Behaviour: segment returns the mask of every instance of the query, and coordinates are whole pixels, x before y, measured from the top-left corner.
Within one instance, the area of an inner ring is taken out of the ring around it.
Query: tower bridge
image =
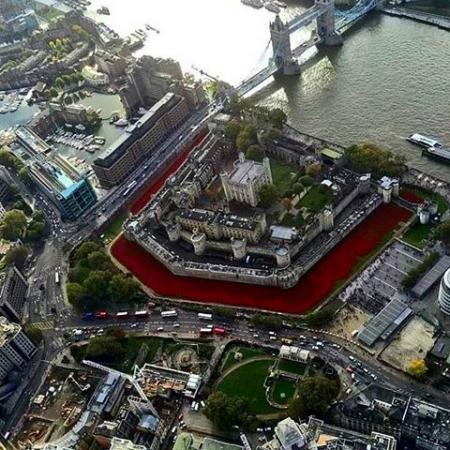
[[[335,46],[343,43],[342,33],[367,13],[380,5],[384,0],[358,0],[352,8],[346,11],[339,11],[335,9],[334,0],[315,0],[315,4],[302,14],[285,23],[277,14],[274,21],[270,23],[270,39],[272,46],[272,55],[267,66],[245,79],[236,89],[238,94],[244,95],[252,90],[272,76],[278,73],[285,75],[295,75],[300,73],[298,58],[311,47],[316,45]],[[314,22],[316,23],[316,31],[310,39],[292,50],[290,36],[296,31],[309,25]]]

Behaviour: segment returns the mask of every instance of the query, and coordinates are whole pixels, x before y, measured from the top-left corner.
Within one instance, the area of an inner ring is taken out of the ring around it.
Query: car
[[[260,336],[256,333],[254,334],[253,335],[254,338],[258,338]]]
[[[164,331],[164,328],[163,327],[159,327],[158,326],[157,331],[160,332]]]
[[[173,328],[179,328],[180,326],[180,324],[178,323],[174,323],[173,326]]]
[[[310,348],[313,350],[319,350],[319,347],[315,345],[314,345]]]

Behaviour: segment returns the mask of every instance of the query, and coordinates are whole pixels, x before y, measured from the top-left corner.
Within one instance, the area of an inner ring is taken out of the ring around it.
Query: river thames
[[[274,81],[257,94],[257,99],[261,102],[282,107],[287,113],[291,124],[303,131],[346,145],[363,141],[374,142],[406,156],[408,164],[450,181],[450,167],[421,157],[420,149],[407,143],[404,138],[410,133],[417,132],[434,136],[450,146],[450,33],[431,26],[374,12],[345,35],[344,46],[319,50],[319,54],[305,65],[301,76]],[[234,85],[262,66],[269,56],[269,51],[264,52],[269,40],[269,22],[275,16],[264,9],[258,10],[242,5],[239,0],[156,0],[93,0],[91,8],[93,16],[109,25],[123,37],[137,29],[145,29],[145,23],[159,30],[160,34],[150,31],[145,46],[138,54],[148,53],[154,56],[171,57],[180,61],[184,70],[193,72],[193,65]],[[280,17],[286,19],[307,8],[311,4],[291,1]],[[111,16],[99,16],[94,12],[100,5],[110,8]],[[305,40],[311,30],[305,30],[294,37],[295,41]]]

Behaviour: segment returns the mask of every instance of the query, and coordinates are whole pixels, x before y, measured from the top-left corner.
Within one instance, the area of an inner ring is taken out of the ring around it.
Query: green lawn
[[[318,185],[312,186],[305,196],[301,199],[297,205],[297,208],[304,207],[308,208],[311,212],[319,212],[325,206],[331,202],[333,197],[331,189],[324,185],[320,184]]]
[[[273,388],[272,398],[275,402],[281,405],[284,405],[288,403],[290,399],[294,396],[296,390],[295,385],[291,381],[285,380],[277,380]]]
[[[438,212],[442,214],[449,209],[449,205],[447,201],[444,197],[439,194],[419,187],[407,185],[401,191],[407,192],[411,192],[420,197],[431,201],[437,203],[438,207]]]
[[[242,361],[258,356],[262,356],[268,354],[260,349],[245,347],[239,347],[238,352],[242,354]],[[222,368],[221,372],[223,373],[231,367],[239,362],[234,358],[235,350],[237,349],[232,349],[226,354]]]
[[[295,374],[302,375],[304,374],[306,369],[306,365],[302,363],[294,361],[286,360],[284,360],[284,359],[280,361],[278,365],[278,369],[283,371],[288,372]]]
[[[117,235],[121,233],[122,229],[122,226],[127,217],[127,213],[123,213],[119,215],[106,227],[104,234],[106,239],[110,240],[114,239]]]
[[[414,246],[419,248],[423,248],[426,240],[430,234],[433,228],[432,224],[421,224],[420,222],[416,222],[402,237],[402,240]]]
[[[295,216],[290,215],[292,214],[286,213],[283,218],[281,224],[288,227],[292,227],[301,228],[301,227],[304,223],[304,221],[303,217],[301,213],[299,213]]]
[[[288,189],[292,182],[295,178],[298,172],[298,170],[295,166],[286,164],[276,160],[272,159],[270,161],[273,183],[276,187],[280,196],[283,197],[285,193]]]
[[[138,354],[140,348],[142,344],[146,344],[149,348],[149,350],[145,362],[150,363],[154,360],[157,351],[160,347],[162,343],[162,339],[157,338],[135,337],[128,337],[121,343],[125,351],[125,355],[124,359],[120,364],[119,370],[121,370],[127,373],[131,373],[134,362]]]
[[[252,405],[251,409],[254,414],[270,414],[278,411],[266,401],[265,393],[264,382],[270,368],[274,362],[273,358],[268,360],[256,361],[250,362],[236,369],[224,378],[216,389],[230,396],[239,396],[247,398],[252,401]]]

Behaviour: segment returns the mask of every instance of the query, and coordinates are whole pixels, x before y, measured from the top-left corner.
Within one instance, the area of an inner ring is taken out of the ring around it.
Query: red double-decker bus
[[[213,327],[213,333],[218,335],[222,335],[226,334],[226,330],[224,328],[218,327]]]

